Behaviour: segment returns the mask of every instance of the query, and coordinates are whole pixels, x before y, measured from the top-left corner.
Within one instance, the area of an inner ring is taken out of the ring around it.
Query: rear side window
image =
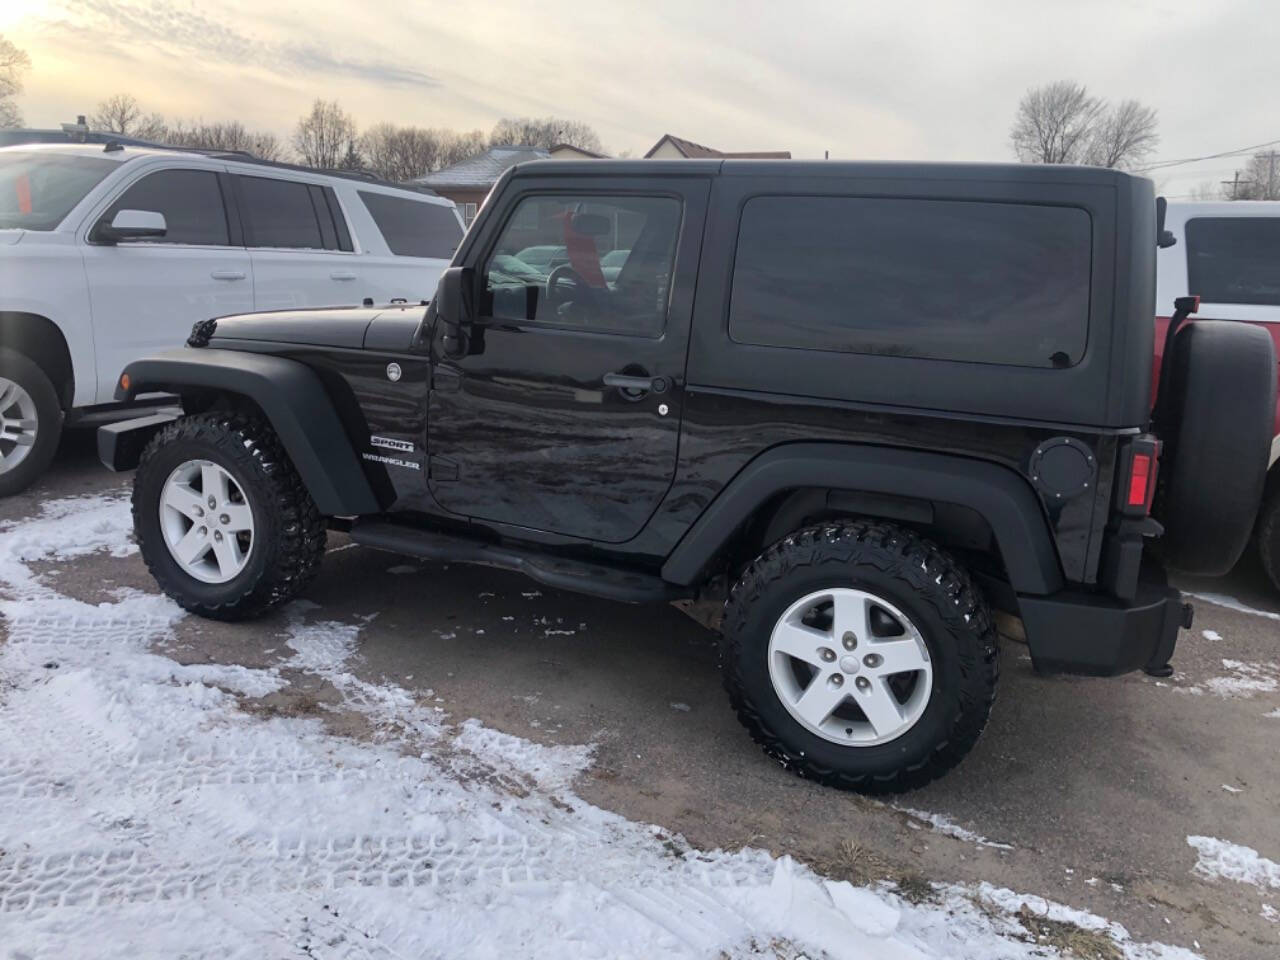
[[[247,176],[239,176],[242,213],[248,246],[257,247],[326,249],[315,203],[307,184],[288,180]]]
[[[1280,306],[1280,218],[1253,217],[1249,218],[1194,218],[1186,223],[1189,292],[1210,303],[1271,305]]]
[[[731,338],[741,343],[830,351],[1042,367],[1069,366],[1081,360],[1087,340],[1090,286],[1091,220],[1083,209],[1001,203],[840,197],[757,197],[748,201],[742,213],[733,278],[729,326]]]
[[[369,211],[392,253],[397,256],[426,258],[451,259],[463,235],[463,230],[451,206],[410,199],[367,191],[358,191],[360,197]]]
[[[145,176],[126,190],[112,205],[104,215],[107,223],[122,209],[156,212],[165,216],[167,231],[165,236],[147,242],[198,245],[230,245],[227,216],[217,174],[211,171],[174,169],[159,171]]]

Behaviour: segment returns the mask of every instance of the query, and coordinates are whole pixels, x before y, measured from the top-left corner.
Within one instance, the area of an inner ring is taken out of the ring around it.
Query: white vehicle
[[[42,472],[54,454],[62,428],[109,408],[119,375],[129,361],[158,348],[180,345],[199,320],[248,311],[429,299],[465,230],[453,204],[444,198],[353,174],[325,172],[254,160],[248,156],[108,144],[58,144],[0,148],[0,497],[20,491]]]

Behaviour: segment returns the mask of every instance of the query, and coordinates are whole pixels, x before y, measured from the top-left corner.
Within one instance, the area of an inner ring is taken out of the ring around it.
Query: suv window
[[[333,243],[326,244],[320,221],[321,212],[328,220],[328,227],[332,231],[333,223],[327,205],[319,212],[308,184],[282,179],[247,176],[238,176],[247,244],[254,247],[318,249],[333,248]]]
[[[171,169],[148,174],[127,189],[107,210],[105,218],[109,223],[118,211],[125,209],[157,212],[164,215],[167,228],[165,236],[148,242],[196,245],[230,245],[227,215],[217,174],[209,170]]]
[[[59,155],[35,151],[27,152],[5,150],[0,156],[0,229],[13,228],[44,231],[54,229],[83,197],[119,165],[116,161],[95,157]]]
[[[1235,218],[1197,218],[1186,221],[1186,232],[1189,293],[1199,295],[1206,303],[1280,305],[1280,218],[1262,217]]]
[[[656,337],[664,328],[674,260],[682,212],[681,202],[670,197],[538,196],[521,199],[485,263],[482,312],[495,318],[583,327],[604,332]],[[602,260],[614,250],[631,250],[624,264],[610,280],[603,271]]]
[[[1086,345],[1090,291],[1091,223],[1088,212],[1077,208],[955,201],[836,197],[756,197],[747,202],[742,213],[732,285],[729,328],[732,339],[747,344],[1028,366],[1068,366],[1080,361]]]
[[[452,257],[463,235],[463,229],[451,206],[367,191],[358,191],[360,197],[369,211],[392,253],[397,256],[448,259]]]

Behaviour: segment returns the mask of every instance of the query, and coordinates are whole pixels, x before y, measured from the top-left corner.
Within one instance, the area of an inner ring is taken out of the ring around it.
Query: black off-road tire
[[[1280,591],[1280,475],[1268,484],[1268,495],[1259,514],[1255,535],[1257,547],[1264,571],[1276,589]]]
[[[986,724],[995,696],[998,672],[996,631],[987,604],[965,571],[942,550],[908,530],[881,522],[839,521],[810,527],[789,535],[766,550],[747,569],[730,593],[722,626],[721,659],[724,683],[739,719],[769,756],[799,775],[835,787],[870,794],[904,792],[924,785],[954,767],[974,746]],[[788,606],[807,593],[834,587],[853,587],[881,596],[908,616],[925,639],[934,667],[933,689],[921,719],[895,740],[872,746],[847,746],[831,742],[807,730],[793,718],[774,691],[767,663],[770,638],[775,623]]]
[[[206,618],[229,621],[255,618],[292,599],[314,579],[325,551],[326,524],[270,425],[260,418],[228,410],[180,418],[159,431],[143,452],[134,482],[133,509],[135,532],[144,560],[162,590],[186,610]],[[254,540],[247,566],[234,579],[222,584],[203,583],[185,572],[169,552],[160,527],[159,500],[166,480],[179,465],[196,459],[212,461],[230,472],[245,494],[253,515]]]
[[[13,468],[0,473],[0,498],[13,495],[25,489],[45,471],[55,456],[63,428],[64,416],[55,387],[41,367],[24,355],[13,350],[0,348],[0,376],[16,383],[30,396],[35,406],[37,424],[35,442],[23,460]]]

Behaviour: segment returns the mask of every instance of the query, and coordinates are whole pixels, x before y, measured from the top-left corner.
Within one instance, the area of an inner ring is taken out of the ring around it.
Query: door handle
[[[331,279],[337,281],[353,281],[357,279],[357,275],[355,273],[345,272],[339,272],[335,271],[330,274]]]
[[[212,271],[210,275],[213,280],[233,281],[246,279],[246,273],[242,271]]]
[[[617,373],[609,373],[602,378],[605,386],[617,388],[630,396],[650,392],[663,393],[667,390],[668,384],[666,379],[661,377],[635,376]]]

